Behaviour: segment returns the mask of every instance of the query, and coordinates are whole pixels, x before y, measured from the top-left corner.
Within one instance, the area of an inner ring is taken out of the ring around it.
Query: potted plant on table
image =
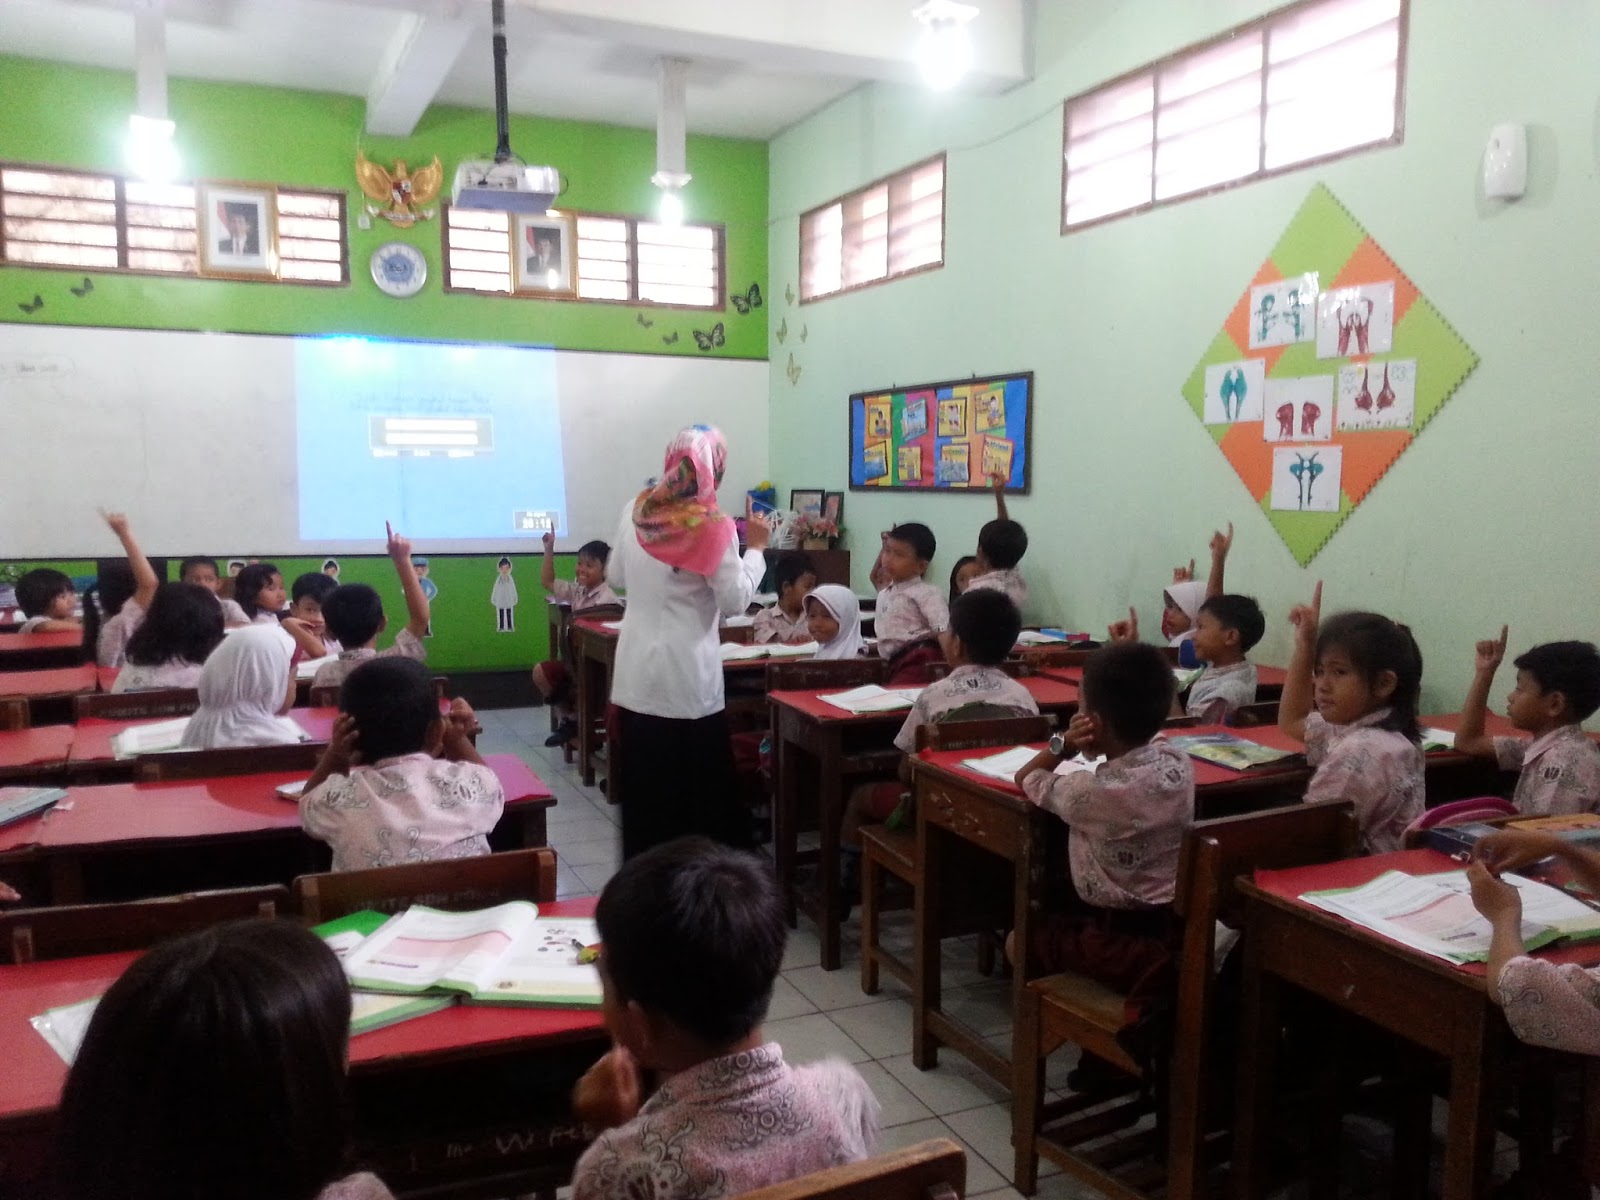
[[[802,514],[796,522],[796,531],[801,540],[803,548],[809,550],[830,549],[843,532],[836,521],[822,515]]]

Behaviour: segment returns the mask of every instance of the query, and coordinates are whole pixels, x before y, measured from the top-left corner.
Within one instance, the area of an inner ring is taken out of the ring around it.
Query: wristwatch
[[[1048,748],[1051,754],[1060,759],[1065,759],[1068,755],[1067,742],[1063,735],[1059,732],[1052,735],[1048,743]]]

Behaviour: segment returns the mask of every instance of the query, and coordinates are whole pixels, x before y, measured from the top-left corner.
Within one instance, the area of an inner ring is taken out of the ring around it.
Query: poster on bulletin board
[[[1004,476],[1008,493],[1028,492],[1033,373],[1012,374],[855,393],[850,396],[850,486],[852,490],[988,490],[991,476]]]

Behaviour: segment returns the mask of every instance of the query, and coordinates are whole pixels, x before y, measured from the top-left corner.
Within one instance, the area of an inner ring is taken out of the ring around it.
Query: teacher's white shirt
[[[607,571],[609,584],[627,590],[627,606],[617,650],[611,694],[612,702],[633,712],[672,719],[700,719],[724,708],[724,681],[719,649],[719,617],[741,615],[752,601],[766,568],[763,553],[753,550],[739,556],[736,543],[731,543],[711,577],[672,567],[650,556],[639,543],[632,516],[632,500],[624,508]]]

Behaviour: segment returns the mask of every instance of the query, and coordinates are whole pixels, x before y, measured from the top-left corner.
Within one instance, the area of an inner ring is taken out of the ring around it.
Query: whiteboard
[[[382,528],[370,539],[305,542],[299,538],[294,337],[0,324],[0,559],[94,557],[117,553],[116,543],[96,513],[99,506],[128,512],[146,552],[169,557],[202,553],[220,556],[382,552]],[[742,492],[768,476],[768,369],[766,361],[555,351],[569,536],[557,543],[561,550],[613,534],[624,502],[660,470],[664,447],[678,428],[695,422],[719,425],[731,448],[722,494],[725,508],[742,513]],[[477,553],[537,550],[538,539],[511,536],[501,540],[429,540],[419,551]]]

